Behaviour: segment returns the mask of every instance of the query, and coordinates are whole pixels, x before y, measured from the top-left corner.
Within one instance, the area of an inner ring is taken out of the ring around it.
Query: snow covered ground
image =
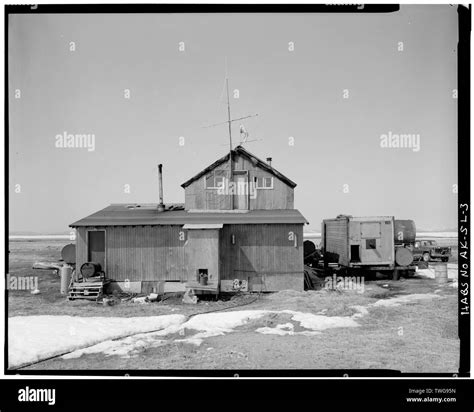
[[[51,235],[47,234],[40,234],[38,235],[9,235],[9,240],[41,240],[45,239],[56,240],[73,240],[69,234],[55,234]]]
[[[427,238],[457,238],[459,233],[455,232],[417,232],[416,234],[416,238],[418,239]],[[316,231],[305,231],[303,235],[304,235],[304,239],[320,239],[321,237],[321,233]]]
[[[457,238],[459,233],[455,232],[417,232],[416,235],[417,239],[420,238]]]
[[[39,316],[21,316],[9,318],[9,368],[18,367],[60,355],[65,359],[78,357],[84,354],[98,353],[128,357],[140,353],[143,349],[160,346],[172,341],[198,345],[208,338],[234,332],[236,328],[269,314],[286,315],[292,322],[280,323],[273,327],[260,327],[255,329],[256,333],[276,335],[303,335],[308,336],[317,335],[328,328],[356,327],[360,326],[357,320],[368,314],[371,308],[382,307],[391,307],[409,303],[441,298],[436,293],[434,294],[416,294],[397,296],[387,299],[382,299],[366,306],[352,306],[356,313],[351,316],[326,316],[324,310],[316,314],[286,310],[249,310],[218,312],[197,315],[190,318],[179,314],[125,318],[117,317]],[[457,287],[458,264],[448,263],[448,286]],[[416,275],[433,279],[435,275],[434,265],[426,269],[418,269]],[[295,326],[300,327],[297,332]]]
[[[146,332],[165,328],[184,321],[184,315],[169,315],[163,316],[133,318],[92,317],[52,316],[22,316],[9,318],[8,323],[9,332],[8,337],[9,361],[9,367],[17,367],[64,353],[76,349],[87,347],[106,340],[116,339],[134,333]]]
[[[76,358],[86,354],[102,353],[107,356],[115,355],[123,357],[131,357],[146,349],[160,346],[172,342],[180,342],[199,346],[205,339],[234,332],[236,328],[271,314],[284,315],[293,322],[280,323],[273,327],[256,327],[255,333],[278,335],[298,335],[311,336],[321,334],[325,329],[355,327],[361,326],[357,321],[368,314],[371,307],[392,306],[441,297],[435,294],[414,294],[380,300],[367,306],[352,306],[356,312],[351,316],[325,316],[322,311],[316,314],[287,310],[248,310],[206,313],[187,318],[184,314],[128,318],[98,317],[44,316],[26,316],[9,318],[9,368],[19,367],[55,356],[60,356],[64,359]]]
[[[440,298],[440,296],[435,294],[413,294],[409,295],[405,295],[386,299],[379,300],[369,306],[380,307],[380,306],[387,307],[399,306],[402,304],[411,303],[417,301],[430,300]]]
[[[453,282],[449,283],[453,288],[457,288],[458,286],[458,264],[452,263],[448,263],[447,271],[448,279],[451,279],[452,281]],[[417,275],[428,278],[434,279],[435,277],[435,270],[434,266],[430,265],[430,267],[426,269],[421,269],[417,268],[416,273]]]
[[[184,315],[169,315],[149,317],[117,318],[54,316],[28,316],[9,318],[9,367],[18,367],[62,354],[64,359],[73,358],[89,353],[102,353],[109,355],[130,356],[146,348],[159,346],[168,342],[164,337],[174,334],[179,336],[173,341],[199,345],[207,338],[233,332],[235,328],[268,314],[279,313],[288,315],[308,331],[297,332],[304,335],[320,333],[320,331],[330,328],[360,326],[355,320],[360,314],[349,317],[331,317],[287,310],[281,311],[255,310],[208,313],[197,315],[187,321]],[[292,330],[281,332],[279,327],[256,329],[258,333],[295,334]]]

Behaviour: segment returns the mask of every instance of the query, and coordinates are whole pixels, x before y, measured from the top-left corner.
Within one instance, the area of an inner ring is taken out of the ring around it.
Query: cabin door
[[[233,180],[234,184],[234,188],[233,203],[234,209],[238,209],[245,210],[249,208],[247,204],[249,192],[248,176],[246,172],[239,173],[238,171],[234,171]]]
[[[207,283],[209,287],[217,290],[219,283],[219,229],[213,229],[189,228],[190,224],[183,227],[190,230],[187,231],[187,238],[185,246],[185,255],[186,263],[187,281],[191,283],[199,283],[199,275],[207,275]]]
[[[99,263],[103,271],[105,271],[105,233],[104,229],[99,231],[88,231],[88,261],[91,262]]]

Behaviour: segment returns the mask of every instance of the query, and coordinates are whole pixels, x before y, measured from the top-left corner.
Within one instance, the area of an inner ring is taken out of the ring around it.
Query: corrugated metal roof
[[[254,164],[264,170],[265,170],[281,180],[293,188],[296,187],[296,183],[278,171],[267,163],[258,158],[254,155],[246,150],[242,146],[238,146],[232,151],[233,155],[241,155],[248,158]],[[214,169],[223,163],[228,161],[230,153],[228,153],[206,168],[185,182],[181,185],[184,189],[188,186],[193,182]]]
[[[163,212],[158,212],[156,204],[136,205],[131,209],[129,204],[113,204],[89,216],[70,224],[70,227],[91,226],[119,226],[142,225],[173,225],[196,224],[266,224],[277,223],[300,224],[308,223],[298,210],[294,209],[268,210],[251,210],[245,213],[240,212],[238,213],[215,211],[197,212],[190,212],[183,210],[171,210],[167,209]]]

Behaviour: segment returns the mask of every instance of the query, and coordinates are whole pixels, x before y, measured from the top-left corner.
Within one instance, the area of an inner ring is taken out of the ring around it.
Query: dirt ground
[[[32,365],[22,370],[147,369],[224,369],[231,370],[254,369],[388,369],[410,373],[430,372],[453,373],[458,372],[459,346],[457,326],[457,290],[449,285],[440,286],[435,280],[417,277],[394,281],[382,279],[365,283],[365,292],[324,290],[300,292],[287,291],[271,294],[249,294],[213,301],[201,301],[196,305],[184,305],[179,297],[169,295],[164,302],[145,304],[125,302],[109,307],[89,302],[68,302],[59,292],[59,276],[52,271],[31,270],[32,262],[58,259],[60,250],[64,243],[60,241],[10,242],[10,275],[23,276],[39,276],[40,295],[33,295],[28,291],[9,291],[8,316],[48,315],[103,316],[123,317],[174,314],[189,315],[211,311],[258,310],[291,310],[313,314],[322,313],[327,316],[351,316],[357,313],[356,306],[370,307],[368,313],[356,320],[360,327],[342,327],[324,330],[314,336],[294,335],[267,335],[254,331],[261,327],[273,327],[279,324],[294,323],[294,330],[298,331],[298,324],[292,321],[290,315],[273,313],[247,323],[224,335],[206,338],[200,346],[176,341],[176,337],[170,336],[166,345],[145,349],[131,357],[107,356],[102,353],[85,355],[71,359],[57,358]],[[407,296],[414,294],[437,294],[439,298],[405,303],[399,306],[372,306],[375,302],[397,296]]]

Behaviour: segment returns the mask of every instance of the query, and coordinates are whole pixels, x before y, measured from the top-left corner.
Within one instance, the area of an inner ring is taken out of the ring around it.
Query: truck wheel
[[[423,255],[423,261],[425,262],[429,262],[430,260],[430,254],[425,252]]]
[[[444,257],[440,260],[442,260],[442,262],[448,262],[449,258],[450,257]]]

